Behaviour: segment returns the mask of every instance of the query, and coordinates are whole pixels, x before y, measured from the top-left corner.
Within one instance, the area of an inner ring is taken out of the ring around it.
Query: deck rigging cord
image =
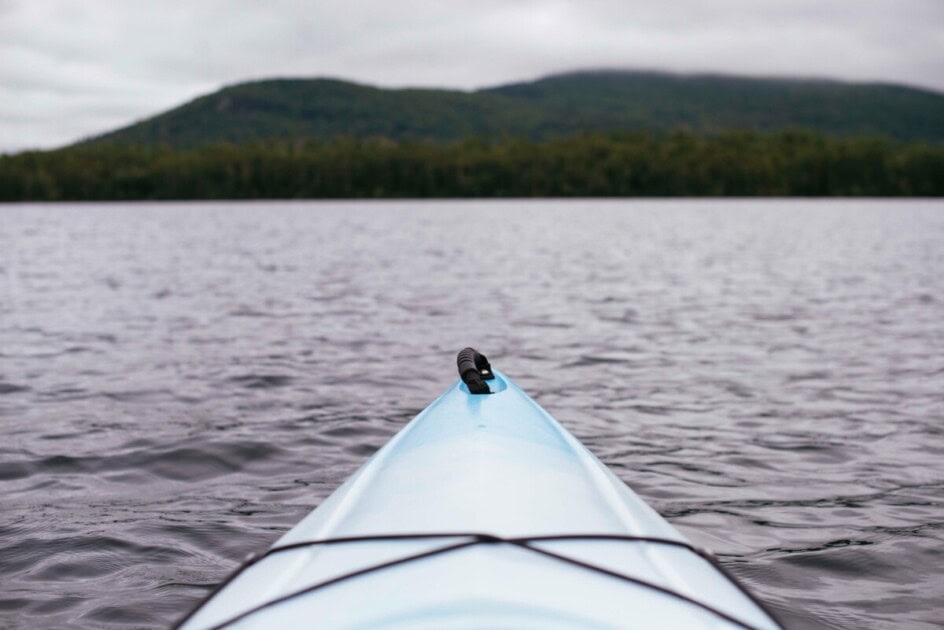
[[[605,534],[570,534],[523,537],[504,537],[478,532],[443,532],[439,533],[394,534],[342,537],[299,542],[273,547],[264,553],[249,558],[232,573],[174,627],[179,628],[195,615],[198,609],[224,587],[250,567],[274,555],[310,547],[382,541],[458,539],[458,542],[357,569],[288,593],[264,602],[209,627],[218,630],[245,619],[260,611],[348,580],[397,566],[438,556],[483,544],[505,544],[530,551],[552,559],[656,591],[693,605],[746,630],[756,630],[756,627],[713,606],[661,585],[542,548],[534,545],[545,542],[605,540],[655,544],[683,548],[706,560],[722,574],[727,580],[778,624],[782,625],[771,611],[724,568],[710,552],[685,542],[668,538]]]

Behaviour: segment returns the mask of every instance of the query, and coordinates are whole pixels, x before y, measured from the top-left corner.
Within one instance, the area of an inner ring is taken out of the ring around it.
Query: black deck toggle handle
[[[459,352],[457,356],[457,366],[460,377],[467,386],[472,394],[487,394],[491,393],[486,381],[494,378],[490,365],[486,357],[472,348],[468,347]]]

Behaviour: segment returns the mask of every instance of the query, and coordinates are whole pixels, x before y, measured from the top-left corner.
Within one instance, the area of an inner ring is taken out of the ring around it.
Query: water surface
[[[944,614],[944,208],[940,202],[902,201],[602,201],[144,204],[0,206],[0,625],[7,627],[162,627],[177,619],[250,552],[264,548],[312,509],[454,378],[454,353],[466,344],[479,347],[648,501],[698,544],[705,545],[794,626],[836,628],[937,627]]]

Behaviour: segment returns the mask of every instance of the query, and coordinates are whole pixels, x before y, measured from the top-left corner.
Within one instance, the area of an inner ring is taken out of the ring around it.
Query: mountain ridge
[[[874,135],[905,141],[944,142],[944,94],[927,89],[881,82],[860,83],[826,79],[751,77],[710,73],[669,73],[646,70],[590,69],[557,73],[531,80],[466,91],[425,87],[385,88],[333,77],[257,79],[233,84],[136,123],[81,141],[81,145],[110,144],[189,148],[223,142],[238,144],[272,140],[329,140],[343,136],[448,142],[474,137],[490,139],[517,137],[540,140],[586,132],[640,131],[661,133],[679,130],[708,134],[731,130],[770,131],[804,128],[835,136]]]

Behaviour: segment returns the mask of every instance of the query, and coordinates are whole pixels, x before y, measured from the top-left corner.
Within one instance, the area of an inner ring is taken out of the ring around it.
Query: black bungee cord
[[[219,630],[249,617],[260,611],[351,579],[393,567],[438,556],[483,544],[506,544],[539,554],[545,557],[653,590],[695,606],[746,630],[758,630],[754,626],[711,605],[664,586],[542,548],[534,545],[542,542],[596,540],[648,543],[683,548],[706,560],[777,625],[782,627],[776,616],[721,565],[710,552],[682,541],[666,538],[608,534],[571,534],[524,537],[504,537],[478,532],[443,532],[439,533],[415,533],[342,537],[299,542],[274,547],[262,554],[252,556],[235,570],[182,619],[173,628],[181,628],[207,602],[250,567],[274,555],[305,548],[363,542],[410,540],[461,539],[454,543],[354,570],[271,599],[210,626],[211,630]]]

